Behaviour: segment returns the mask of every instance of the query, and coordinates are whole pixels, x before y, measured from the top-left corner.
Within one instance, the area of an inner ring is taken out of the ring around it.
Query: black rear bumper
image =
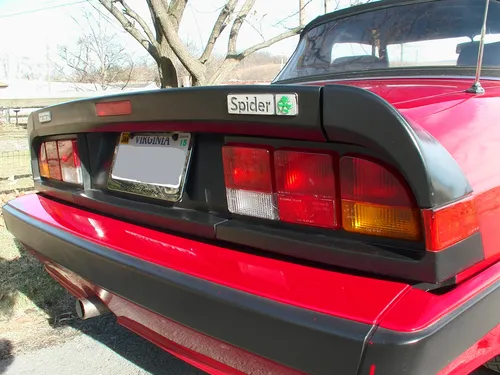
[[[376,365],[376,375],[430,375],[438,372],[497,325],[500,319],[492,312],[500,309],[500,290],[498,282],[470,301],[462,308],[450,314],[426,330],[410,333],[400,333],[280,303],[222,286],[138,259],[88,241],[40,221],[7,204],[3,209],[4,218],[10,232],[28,247],[88,280],[145,308],[205,334],[300,371],[312,374],[372,375],[371,366]]]
[[[356,374],[364,340],[372,326],[338,318],[283,304],[225,287],[146,262],[90,242],[34,219],[6,204],[3,210],[8,230],[25,245],[95,284],[104,288],[154,312],[208,335],[300,371],[316,374]]]

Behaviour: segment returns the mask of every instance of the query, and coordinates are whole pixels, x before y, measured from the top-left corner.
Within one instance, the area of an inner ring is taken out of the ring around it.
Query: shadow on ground
[[[10,341],[8,340],[0,339],[0,361],[4,362],[4,366],[0,366],[0,374],[4,373],[2,367],[6,368],[11,364],[13,360],[12,351],[12,345]]]
[[[166,352],[117,324],[114,315],[108,315],[84,321],[79,320],[74,317],[74,298],[46,274],[41,263],[25,250],[22,244],[17,241],[11,239],[20,255],[12,259],[0,259],[0,322],[13,318],[14,310],[24,303],[18,298],[26,298],[26,306],[32,306],[29,300],[49,316],[49,323],[52,329],[46,327],[50,331],[62,330],[69,326],[103,344],[132,363],[153,375],[166,374],[172,373],[192,375],[204,373],[177,359]],[[0,339],[0,359],[3,370],[13,359],[13,347],[11,342]],[[58,344],[57,335],[55,337],[48,345]],[[6,229],[0,225],[0,231]],[[0,242],[0,247],[7,246]]]

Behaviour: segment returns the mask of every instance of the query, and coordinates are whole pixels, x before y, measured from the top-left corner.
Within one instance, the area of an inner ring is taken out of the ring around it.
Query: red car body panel
[[[498,325],[465,351],[458,357],[450,361],[450,364],[436,375],[458,375],[469,374],[492,358],[499,354],[500,334],[500,325]]]

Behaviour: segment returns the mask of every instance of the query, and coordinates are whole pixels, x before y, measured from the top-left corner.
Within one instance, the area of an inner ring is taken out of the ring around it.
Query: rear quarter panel
[[[431,97],[418,101],[396,104],[398,109],[412,124],[416,124],[427,131],[445,147],[457,162],[467,177],[475,195],[486,260],[492,262],[499,259],[500,251],[498,244],[500,239],[500,232],[497,227],[500,222],[500,175],[499,171],[500,155],[500,88],[489,87],[484,95],[476,95],[463,92],[459,92],[443,96]]]

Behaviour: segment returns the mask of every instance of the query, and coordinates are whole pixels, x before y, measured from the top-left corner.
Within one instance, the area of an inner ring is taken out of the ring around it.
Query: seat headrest
[[[472,42],[471,44],[463,47],[457,61],[457,66],[476,66],[477,62],[479,47],[479,42]],[[496,42],[490,43],[484,45],[483,62],[483,66],[496,67],[500,67],[500,42]]]

